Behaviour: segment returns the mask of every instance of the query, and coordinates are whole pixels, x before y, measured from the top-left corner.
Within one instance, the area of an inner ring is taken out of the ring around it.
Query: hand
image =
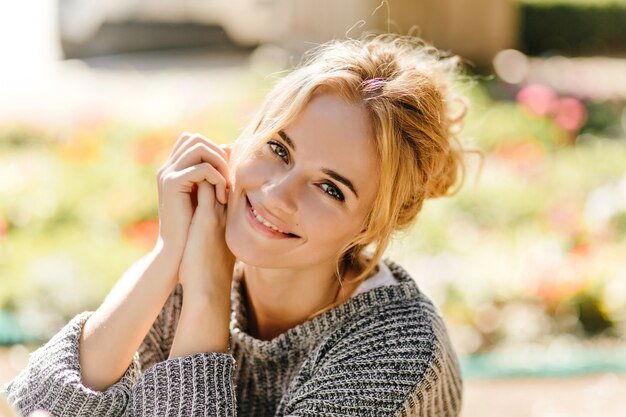
[[[206,181],[200,181],[197,186],[197,202],[189,228],[187,240],[179,270],[179,280],[183,287],[184,294],[182,307],[170,353],[169,359],[205,352],[229,352],[230,291],[235,259],[225,241],[226,205],[217,200],[218,188]],[[210,331],[198,331],[199,322],[210,325]],[[226,150],[230,156],[230,149]]]
[[[205,296],[229,297],[231,283],[235,257],[227,246],[225,239],[226,207],[229,185],[226,186],[224,198],[220,201],[217,197],[222,190],[207,181],[200,181],[197,185],[197,204],[190,225],[186,244],[179,271],[179,279],[184,289],[186,294]],[[230,158],[230,147],[224,146],[228,158]]]
[[[159,201],[159,236],[156,249],[164,249],[180,260],[184,251],[194,209],[197,203],[197,182],[211,183],[216,189],[217,198],[225,205],[227,201],[226,191],[228,182],[228,167],[227,162],[229,155],[226,150],[199,134],[193,134],[185,132],[178,139],[167,160],[159,169],[157,173],[157,178]]]

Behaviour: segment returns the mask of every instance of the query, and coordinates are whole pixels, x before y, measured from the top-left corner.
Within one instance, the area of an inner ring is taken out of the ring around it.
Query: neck
[[[306,321],[310,315],[345,296],[337,277],[334,262],[329,262],[305,269],[287,268],[264,268],[243,264],[243,281],[247,303],[249,332],[254,336],[262,340],[270,340],[293,327]],[[350,291],[346,287],[344,282],[344,290]],[[345,280],[347,274],[342,274]]]

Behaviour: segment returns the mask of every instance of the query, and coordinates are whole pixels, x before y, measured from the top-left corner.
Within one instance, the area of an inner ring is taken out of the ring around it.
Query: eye
[[[287,149],[279,143],[275,141],[270,141],[266,143],[268,143],[273,153],[280,157],[285,163],[289,163],[288,158],[289,155]]]
[[[334,185],[330,183],[323,183],[322,185],[321,183],[321,188],[329,195],[333,198],[334,198],[340,201],[344,201],[345,199],[344,195],[343,194],[339,189],[339,188]]]

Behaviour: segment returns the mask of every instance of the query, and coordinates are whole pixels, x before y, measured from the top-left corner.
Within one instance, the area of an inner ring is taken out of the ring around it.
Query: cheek
[[[355,217],[344,213],[338,213],[338,211],[321,201],[319,196],[307,196],[308,204],[301,204],[301,218],[305,224],[307,235],[311,240],[330,247],[335,247],[340,246],[346,243],[356,235],[360,230],[357,224]]]
[[[271,164],[267,163],[267,162],[257,158],[250,158],[239,165],[233,176],[234,183],[237,188],[251,188],[259,186],[271,176]]]

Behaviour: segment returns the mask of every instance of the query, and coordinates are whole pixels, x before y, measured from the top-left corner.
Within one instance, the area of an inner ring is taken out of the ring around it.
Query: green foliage
[[[49,132],[42,131],[28,126],[20,125],[13,125],[4,127],[0,126],[0,152],[15,150],[21,148],[46,147],[50,146],[52,138]]]
[[[614,5],[626,5],[626,0],[517,0],[518,3],[524,5],[530,5],[547,7],[551,7],[556,5],[579,6],[593,6],[602,7]]]
[[[520,4],[520,41],[522,50],[531,55],[538,55],[544,53],[556,53],[568,55],[615,54],[619,55],[626,51],[626,2],[622,0],[534,0],[522,0]]]
[[[577,296],[574,301],[576,311],[582,327],[587,335],[594,336],[612,328],[615,324],[608,316],[602,305],[602,298],[597,294],[584,293]]]
[[[589,133],[606,137],[622,137],[624,130],[622,126],[622,114],[626,115],[626,107],[624,103],[614,102],[595,102],[591,101],[586,104],[587,112],[587,120],[585,124],[581,129],[581,133]]]

